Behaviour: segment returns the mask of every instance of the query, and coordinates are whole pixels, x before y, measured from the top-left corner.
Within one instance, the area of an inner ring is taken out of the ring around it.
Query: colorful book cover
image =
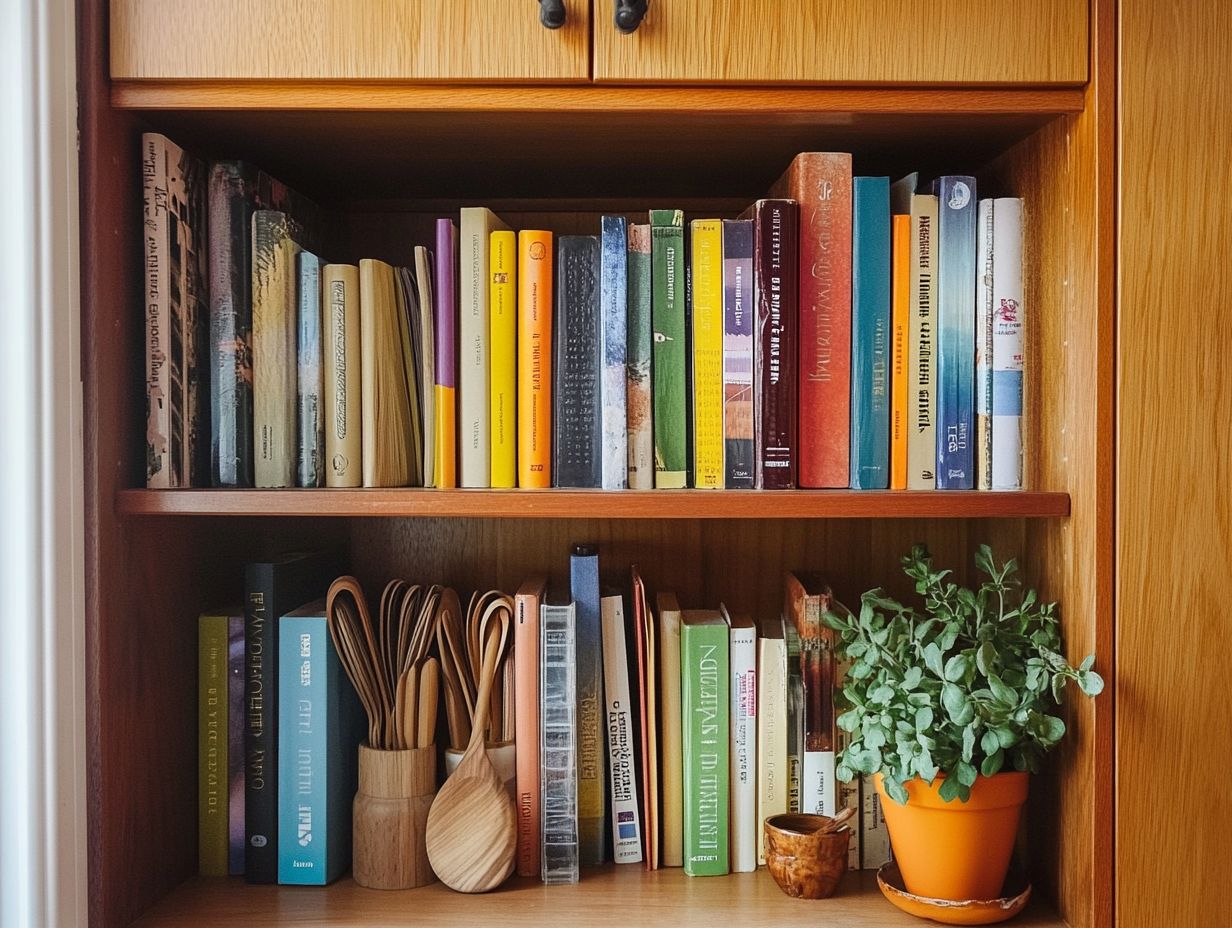
[[[279,884],[324,885],[339,877],[350,866],[352,806],[357,788],[357,752],[364,723],[358,697],[341,664],[331,638],[323,599],[283,615],[278,624],[279,661],[282,668],[277,693],[281,723],[278,732],[279,751],[278,880]]]
[[[559,487],[596,488],[602,485],[602,413],[600,405],[602,354],[600,307],[600,245],[598,237],[569,235],[557,238],[557,290],[556,294],[553,433],[553,485]]]
[[[245,756],[246,666],[245,615],[243,609],[236,607],[228,612],[228,764],[229,874],[242,876],[245,871]]]
[[[626,394],[628,465],[627,482],[629,489],[654,489],[653,396],[651,378],[651,365],[653,338],[651,299],[651,228],[649,224],[634,224],[629,226],[627,304],[627,367]]]
[[[524,488],[543,488],[552,486],[551,460],[552,417],[553,261],[554,253],[552,232],[524,230],[519,232],[518,367],[518,485]]]
[[[222,612],[201,615],[198,621],[198,844],[199,871],[202,876],[227,876],[229,869],[228,749],[228,614]]]
[[[686,874],[693,876],[726,875],[730,870],[729,837],[730,765],[729,696],[729,629],[721,614],[712,610],[685,610],[681,617],[681,667],[683,790],[683,863]]]
[[[570,561],[571,592],[576,611],[577,779],[578,840],[579,860],[583,867],[604,862],[609,844],[606,825],[606,741],[603,714],[603,669],[598,548],[592,545],[573,545]]]
[[[937,409],[937,380],[936,291],[938,203],[936,195],[911,195],[910,312],[908,342],[908,465],[907,488],[911,490],[936,489],[937,443],[936,419]]]
[[[936,302],[937,310],[937,489],[972,489],[974,485],[974,389],[976,266],[976,184],[974,178],[966,176],[943,176],[933,183],[938,199],[938,250]]]
[[[258,210],[253,213],[253,330],[255,486],[274,488],[295,486],[297,452],[298,345],[297,256],[301,248],[294,240],[286,214],[276,211]]]
[[[320,259],[312,252],[302,251],[296,256],[298,317],[297,334],[298,428],[297,485],[301,487],[318,487],[324,485],[324,446],[322,329]]]
[[[909,214],[897,214],[892,217],[891,274],[892,329],[891,350],[891,416],[890,483],[891,489],[905,489],[907,485],[908,459],[908,406],[910,290],[910,260],[911,218]]]
[[[540,763],[542,788],[541,875],[545,884],[571,884],[579,881],[579,806],[576,653],[576,607],[570,597],[551,590],[541,606],[540,671]]]
[[[489,349],[490,357],[490,396],[489,407],[490,429],[490,485],[495,488],[511,488],[517,485],[517,253],[516,233],[506,230],[491,232],[489,253],[490,277]]]
[[[450,219],[437,219],[435,258],[435,343],[434,360],[436,379],[434,392],[435,446],[434,474],[436,488],[453,488],[457,486],[457,420],[456,397],[457,375],[457,227]]]
[[[789,811],[787,731],[787,651],[782,616],[764,618],[760,625],[757,643],[757,753],[757,793],[756,822],[761,823],[768,817]],[[759,832],[756,837],[758,863],[765,863],[764,836]]]
[[[359,273],[356,265],[328,264],[321,269],[324,320],[323,331],[325,466],[325,486],[330,487],[362,487],[362,442],[361,438],[362,390],[360,370],[361,340]]]
[[[987,199],[979,201],[977,209],[977,272],[975,338],[975,446],[974,451],[975,489],[990,490],[992,485],[993,312],[993,242],[994,200]]]
[[[1018,490],[1024,487],[1024,359],[1025,355],[1023,289],[1022,200],[1017,198],[999,198],[994,201],[992,381],[992,489],[997,490]]]
[[[623,596],[617,594],[603,596],[601,600],[601,618],[603,673],[605,702],[604,725],[607,735],[609,782],[609,803],[611,823],[613,862],[618,863],[639,863],[643,860],[642,839],[642,818],[639,805],[635,712],[636,705],[630,694],[629,664]]]
[[[856,177],[853,182],[852,252],[851,429],[850,488],[855,489],[885,489],[889,487],[890,401],[890,339],[891,317],[890,284],[890,228],[889,179],[885,177]]]
[[[690,225],[692,315],[692,365],[693,487],[701,489],[720,489],[724,487],[723,352],[724,311],[723,288],[723,229],[721,220],[694,220]]]
[[[605,489],[625,489],[628,461],[626,401],[627,381],[628,242],[625,217],[606,215],[601,219],[601,253],[600,298],[602,344],[600,398],[602,414],[601,486]]]
[[[539,760],[540,696],[540,612],[546,590],[546,580],[541,576],[524,581],[515,598],[515,624],[513,638],[515,721],[517,837],[516,871],[521,876],[535,877],[540,874],[541,781]]]
[[[752,489],[755,480],[753,388],[754,356],[752,284],[753,280],[753,222],[749,220],[724,220],[723,225],[723,282],[724,304],[723,363],[723,410],[725,487],[729,489]]]
[[[651,265],[653,346],[652,350],[653,418],[656,488],[677,489],[686,487],[688,463],[686,435],[687,377],[688,357],[686,339],[686,255],[684,245],[683,212],[670,210],[650,210],[652,245]]]
[[[658,597],[660,674],[659,678],[661,751],[662,863],[666,868],[683,866],[683,786],[681,676],[681,610],[675,593],[659,592]]]
[[[757,776],[757,734],[759,710],[757,688],[757,628],[748,616],[732,616],[722,607],[729,629],[730,701],[730,859],[732,872],[751,872],[757,869],[759,836]]]
[[[646,870],[655,870],[661,867],[661,848],[660,833],[661,811],[659,780],[661,772],[658,727],[658,660],[655,616],[650,606],[645,587],[637,568],[631,569],[634,631],[637,654],[638,731],[641,747],[640,756],[643,859]]]

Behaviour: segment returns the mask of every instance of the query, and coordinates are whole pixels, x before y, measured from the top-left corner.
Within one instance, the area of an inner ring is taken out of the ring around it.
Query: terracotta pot
[[[905,783],[909,796],[908,804],[900,805],[886,794],[880,773],[875,778],[893,849],[906,889],[917,896],[949,900],[994,899],[1000,896],[1015,842],[1021,809],[1028,793],[1028,773],[1006,772],[990,777],[978,777],[967,802],[942,800],[938,792],[944,779],[940,777],[931,785],[918,778]]]

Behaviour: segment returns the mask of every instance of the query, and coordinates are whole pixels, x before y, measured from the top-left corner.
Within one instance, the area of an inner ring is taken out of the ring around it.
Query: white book
[[[602,596],[600,603],[603,667],[603,681],[606,713],[605,726],[608,733],[608,751],[613,860],[616,864],[642,862],[642,838],[637,789],[635,740],[636,731],[630,693],[623,599],[620,595]]]
[[[835,774],[835,752],[831,750],[810,750],[806,748],[803,754],[800,791],[801,812],[834,816],[837,812],[837,794]]]
[[[862,868],[875,870],[890,860],[892,856],[890,837],[883,814],[881,797],[876,788],[872,777],[864,777],[861,783],[861,814],[860,818],[861,864]]]
[[[789,783],[787,733],[788,720],[787,703],[787,649],[782,616],[776,616],[762,624],[758,640],[757,677],[757,797],[756,822],[764,822],[768,816],[789,812]],[[765,863],[764,835],[757,835],[758,863]]]
[[[986,199],[979,202],[977,217],[977,248],[975,385],[976,442],[974,448],[975,488],[981,490],[992,489],[992,451],[993,435],[992,406],[993,382],[993,235],[994,200]]]
[[[415,266],[415,278],[418,290],[420,333],[421,340],[420,395],[423,399],[422,405],[423,469],[423,487],[434,487],[435,427],[435,404],[432,399],[435,393],[434,326],[432,271],[433,260],[431,252],[425,246],[416,246],[414,250]]]
[[[1017,198],[1000,198],[993,201],[992,358],[992,489],[1021,490],[1024,485],[1023,409],[1024,405],[1024,359],[1022,237],[1022,200]]]
[[[662,848],[661,861],[664,867],[683,867],[683,766],[681,682],[681,610],[676,596],[671,593],[660,593],[657,598],[659,616],[660,670],[659,687],[660,707],[660,735]]]
[[[935,303],[938,200],[936,196],[915,194],[911,196],[910,303],[908,338],[908,461],[907,490],[935,489],[936,485],[936,349],[937,319]]]
[[[757,776],[757,643],[756,626],[748,616],[731,616],[724,605],[720,607],[729,627],[730,695],[730,866],[732,872],[750,872],[756,870],[758,861]]]
[[[490,487],[490,386],[489,343],[490,289],[489,256],[491,231],[509,229],[492,211],[484,207],[463,207],[460,213],[458,246],[459,258],[458,392],[456,438],[460,461],[457,484],[461,487]]]

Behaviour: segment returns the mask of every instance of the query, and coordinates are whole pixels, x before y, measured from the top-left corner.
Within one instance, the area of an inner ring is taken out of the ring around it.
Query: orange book
[[[910,308],[910,240],[911,218],[907,213],[892,216],[892,328],[891,425],[891,489],[905,489],[907,484],[908,406],[908,344]]]
[[[552,376],[553,234],[548,231],[523,230],[519,232],[518,267],[518,478],[520,488],[543,488],[551,486]]]
[[[516,593],[513,660],[515,677],[514,694],[514,731],[516,758],[516,872],[521,876],[537,877],[541,868],[540,831],[541,826],[540,717],[539,687],[540,667],[540,609],[547,582],[543,576],[526,580]]]

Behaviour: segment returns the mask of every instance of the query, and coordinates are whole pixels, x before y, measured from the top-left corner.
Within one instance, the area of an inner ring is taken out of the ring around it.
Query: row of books
[[[240,161],[203,165],[162,135],[143,136],[147,302],[148,486],[397,486],[673,488],[1022,488],[1022,209],[1017,198],[976,201],[974,178],[942,176],[921,194],[918,178],[853,177],[850,154],[810,152],[799,155],[771,192],[737,220],[698,219],[686,224],[680,210],[650,210],[648,224],[606,215],[593,236],[510,229],[494,212],[477,206],[437,223],[434,249],[417,245],[411,266],[323,264],[318,256],[320,219],[316,206]]]

